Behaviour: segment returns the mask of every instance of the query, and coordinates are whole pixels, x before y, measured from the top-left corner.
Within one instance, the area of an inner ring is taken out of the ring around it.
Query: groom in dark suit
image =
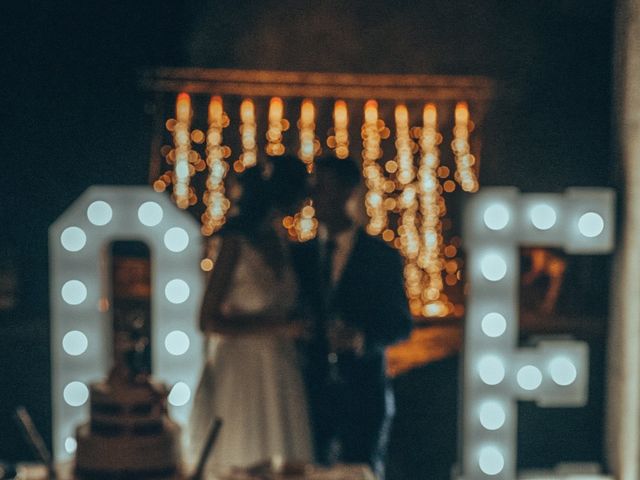
[[[356,226],[346,210],[347,202],[362,179],[354,160],[323,157],[316,160],[313,193],[316,215],[321,225],[317,239],[296,246],[292,252],[300,280],[302,301],[313,319],[313,333],[306,347],[305,379],[307,386],[317,457],[321,463],[343,462],[369,464],[381,480],[384,476],[384,463],[390,425],[395,410],[393,394],[389,380],[385,374],[385,347],[410,335],[411,319],[403,285],[403,266],[398,252]]]

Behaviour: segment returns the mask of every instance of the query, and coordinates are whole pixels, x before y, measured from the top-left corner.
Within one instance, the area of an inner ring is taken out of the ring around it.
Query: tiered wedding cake
[[[76,478],[80,480],[142,480],[179,479],[180,438],[178,425],[169,419],[167,412],[167,391],[164,386],[151,382],[148,376],[132,378],[126,367],[116,365],[106,382],[91,385],[91,418],[89,422],[79,427],[77,431]]]

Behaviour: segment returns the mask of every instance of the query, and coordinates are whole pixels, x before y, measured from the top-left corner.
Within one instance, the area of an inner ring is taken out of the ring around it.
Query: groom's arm
[[[353,335],[353,341],[355,345],[361,344],[361,354],[381,354],[386,347],[408,337],[413,323],[404,288],[403,263],[400,256],[396,250],[376,241],[372,243],[366,263],[362,265],[361,282],[355,289],[359,298],[346,308],[350,310],[350,316],[357,321],[351,323],[355,328]]]

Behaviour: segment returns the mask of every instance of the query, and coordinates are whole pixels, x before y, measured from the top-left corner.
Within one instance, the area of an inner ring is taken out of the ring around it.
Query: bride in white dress
[[[190,451],[192,458],[200,454],[215,417],[221,417],[223,424],[205,471],[211,474],[232,466],[242,467],[278,456],[286,460],[309,462],[313,460],[311,437],[304,386],[298,362],[295,339],[304,333],[303,323],[294,319],[297,290],[295,277],[288,255],[285,239],[274,225],[278,219],[268,204],[283,207],[282,203],[293,201],[296,196],[281,190],[275,193],[272,187],[260,206],[255,204],[253,214],[223,236],[222,245],[209,280],[201,311],[201,328],[206,336],[206,360],[189,423]]]

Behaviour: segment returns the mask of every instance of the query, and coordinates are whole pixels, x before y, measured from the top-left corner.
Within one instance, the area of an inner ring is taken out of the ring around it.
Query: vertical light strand
[[[256,136],[257,128],[255,116],[255,108],[253,100],[249,99],[242,100],[240,110],[241,122],[240,129],[242,145],[242,153],[240,157],[240,162],[234,169],[238,171],[253,167],[257,164],[257,145]]]
[[[367,100],[364,109],[364,123],[362,129],[363,148],[362,152],[363,162],[363,173],[368,191],[365,197],[365,205],[369,220],[366,229],[369,234],[376,235],[380,234],[386,226],[388,221],[386,208],[384,208],[385,192],[384,188],[385,178],[378,161],[382,156],[382,150],[380,146],[381,139],[378,121],[378,103],[374,100]]]
[[[223,130],[229,123],[228,117],[224,111],[221,97],[215,96],[210,99],[208,114],[208,122],[209,126],[206,138],[206,151],[207,155],[206,162],[209,169],[209,173],[206,183],[206,190],[203,199],[207,209],[202,216],[202,233],[208,236],[220,229],[225,222],[225,216],[231,204],[225,195],[224,179],[229,167],[225,159],[228,148],[222,145],[223,135]]]
[[[266,135],[267,142],[266,153],[271,156],[279,156],[285,154],[285,147],[282,142],[283,138],[283,133],[288,127],[288,122],[283,118],[284,112],[284,105],[282,99],[278,97],[274,97],[270,99],[268,115],[268,129]]]
[[[400,213],[399,223],[397,231],[400,251],[405,258],[405,287],[410,300],[415,299],[419,300],[422,287],[422,279],[423,273],[416,263],[420,248],[420,239],[417,224],[417,215],[419,207],[417,186],[414,182],[415,178],[415,171],[413,153],[414,144],[410,136],[409,119],[407,107],[402,104],[396,106],[394,114],[396,129],[396,156],[391,170],[395,170],[396,187],[400,192],[397,203]],[[416,302],[412,301],[412,311],[416,310]]]
[[[475,157],[470,153],[469,137],[471,121],[468,106],[466,102],[458,102],[455,108],[455,117],[454,138],[452,142],[452,149],[455,156],[456,170],[454,177],[465,192],[475,192],[479,189],[479,184],[473,167],[475,163]]]
[[[419,238],[416,224],[418,208],[417,186],[413,182],[415,178],[415,169],[413,163],[413,142],[410,137],[408,111],[406,105],[396,105],[395,111],[396,133],[396,161],[398,168],[396,175],[397,187],[400,191],[398,202],[401,214],[398,235],[400,239],[401,252],[410,263],[415,261],[419,252]]]
[[[310,99],[304,99],[301,105],[300,118],[298,123],[300,147],[298,151],[298,156],[302,162],[306,165],[309,172],[313,171],[313,163],[315,156],[320,153],[320,144],[315,135],[315,107],[313,103]]]
[[[440,299],[444,287],[442,277],[443,264],[442,245],[442,226],[441,217],[446,213],[444,201],[441,195],[437,172],[440,162],[438,145],[441,141],[441,137],[437,132],[437,111],[434,104],[426,104],[423,110],[423,126],[420,136],[420,164],[418,174],[419,182],[420,211],[422,218],[420,236],[420,251],[418,259],[418,265],[425,273],[421,300],[423,305],[421,314],[428,317],[445,315],[447,311],[444,304]]]
[[[397,154],[396,159],[398,166],[397,179],[401,187],[410,184],[415,178],[415,172],[413,154],[413,142],[410,136],[408,111],[406,105],[401,104],[396,106],[395,111],[396,133],[396,146]]]
[[[190,205],[190,178],[193,173],[190,163],[191,141],[189,133],[192,115],[192,109],[190,96],[186,93],[182,92],[177,96],[176,105],[176,121],[173,132],[175,151],[175,160],[173,184],[173,195],[178,208],[185,209]]]
[[[347,158],[349,155],[349,145],[348,122],[348,111],[346,102],[342,100],[338,100],[335,102],[333,114],[335,138],[335,153],[338,158],[343,159]]]

